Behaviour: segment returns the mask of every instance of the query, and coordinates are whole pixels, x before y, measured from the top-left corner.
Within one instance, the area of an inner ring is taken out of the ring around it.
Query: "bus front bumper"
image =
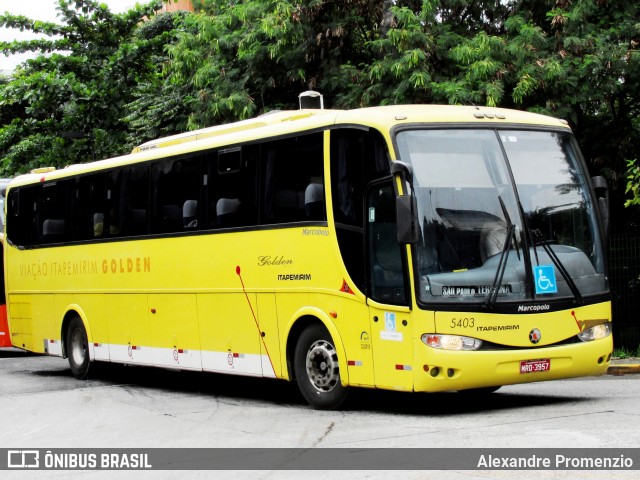
[[[415,339],[416,360],[414,370],[414,390],[418,392],[436,392],[500,386],[505,385],[606,374],[613,350],[612,335],[602,339],[589,342],[534,349],[483,351],[450,351],[435,349],[427,346],[419,339]]]

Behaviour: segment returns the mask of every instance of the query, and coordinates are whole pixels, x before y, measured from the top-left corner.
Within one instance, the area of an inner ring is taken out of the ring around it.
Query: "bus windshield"
[[[421,129],[400,131],[397,136],[400,158],[413,166],[415,192],[418,204],[420,239],[414,251],[420,302],[424,304],[462,302],[489,304],[558,298],[575,298],[603,293],[607,290],[602,247],[596,213],[589,194],[589,188],[573,137],[567,132],[520,130],[460,129]]]

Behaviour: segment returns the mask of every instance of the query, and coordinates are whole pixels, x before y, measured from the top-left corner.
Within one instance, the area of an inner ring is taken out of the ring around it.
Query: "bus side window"
[[[57,243],[70,240],[72,237],[71,229],[67,218],[71,218],[72,212],[70,206],[72,203],[68,197],[73,191],[72,185],[72,180],[62,180],[44,184],[40,196],[39,214],[40,223],[38,223],[41,242],[46,244],[51,243]]]
[[[338,243],[343,261],[347,271],[352,280],[361,291],[365,292],[364,222],[363,218],[365,191],[368,182],[389,175],[389,159],[384,141],[378,132],[344,128],[331,131],[331,172],[332,206]]]
[[[122,175],[122,169],[110,171],[107,175],[106,190],[105,194],[106,202],[104,232],[105,236],[114,237],[120,236],[122,231],[121,200],[121,190],[123,186]]]
[[[100,209],[91,213],[93,221],[97,222],[95,226],[99,229],[99,217],[94,215],[102,213],[102,232],[105,237],[113,237],[146,235],[148,231],[149,191],[149,164],[140,164],[111,170],[105,173],[105,187],[100,194],[105,200]]]
[[[97,173],[74,178],[74,189],[75,207],[71,219],[73,232],[72,239],[77,240],[88,240],[102,238],[105,232],[105,204],[106,172],[99,172]]]
[[[33,186],[19,187],[11,190],[8,198],[10,214],[6,220],[6,231],[7,237],[13,244],[21,246],[28,247],[38,243],[38,229],[36,226],[36,214],[37,200],[41,185],[31,185]]]
[[[211,151],[205,153],[205,191],[205,199],[208,211],[203,213],[204,220],[208,228],[222,228],[251,227],[258,224],[258,210],[256,205],[257,195],[257,165],[259,146],[255,145],[248,145],[240,147],[233,147],[217,151]]]
[[[161,160],[153,164],[151,168],[152,190],[153,199],[152,233],[167,233],[183,231],[185,228],[194,229],[198,226],[198,213],[197,204],[201,182],[200,155],[192,155],[182,158]],[[185,212],[190,219],[185,224]]]
[[[314,133],[266,143],[262,145],[262,183],[261,187],[262,197],[262,224],[288,223],[313,220],[318,221],[326,221],[326,208],[324,199],[323,174],[323,133]]]
[[[239,169],[227,172],[219,172],[218,183],[215,198],[212,203],[213,217],[215,220],[213,226],[217,228],[227,228],[238,227],[247,225],[247,218],[245,214],[245,209],[248,208],[242,186],[242,175]]]

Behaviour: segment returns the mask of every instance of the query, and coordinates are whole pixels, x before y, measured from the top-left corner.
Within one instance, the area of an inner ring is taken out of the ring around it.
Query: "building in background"
[[[166,12],[185,10],[194,11],[193,5],[191,0],[166,0],[163,5],[162,11],[168,11]]]

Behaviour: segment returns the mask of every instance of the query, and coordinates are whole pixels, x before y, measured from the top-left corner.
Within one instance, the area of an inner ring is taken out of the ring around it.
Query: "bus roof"
[[[162,138],[144,143],[135,148],[130,154],[89,163],[75,164],[59,170],[41,169],[16,178],[11,185],[40,182],[82,173],[105,169],[117,166],[208,149],[236,145],[261,139],[274,138],[290,134],[337,125],[361,126],[367,128],[376,128],[387,136],[392,126],[423,124],[470,124],[504,126],[525,125],[569,129],[567,122],[543,115],[514,110],[485,107],[441,105],[392,105],[346,110],[318,109],[308,109],[271,112],[252,119],[215,126]]]
[[[166,147],[210,138],[223,136],[234,133],[253,130],[288,122],[297,122],[317,115],[331,113],[335,114],[337,123],[348,123],[365,124],[376,118],[379,123],[388,126],[391,122],[410,121],[447,123],[452,122],[465,122],[493,119],[518,123],[545,125],[566,126],[565,122],[546,116],[513,110],[482,107],[441,105],[399,105],[395,106],[372,107],[350,110],[319,110],[309,109],[293,111],[276,111],[264,114],[255,118],[206,128],[149,141],[134,148],[132,153],[158,148]],[[353,120],[348,119],[353,116]]]
[[[251,119],[209,127],[149,141],[138,146],[133,149],[132,153],[158,148],[166,147],[213,137],[218,137],[234,133],[257,129],[281,123],[305,119],[315,115],[332,111],[330,110],[325,110],[305,109],[307,110],[285,111],[275,111],[267,113]]]

